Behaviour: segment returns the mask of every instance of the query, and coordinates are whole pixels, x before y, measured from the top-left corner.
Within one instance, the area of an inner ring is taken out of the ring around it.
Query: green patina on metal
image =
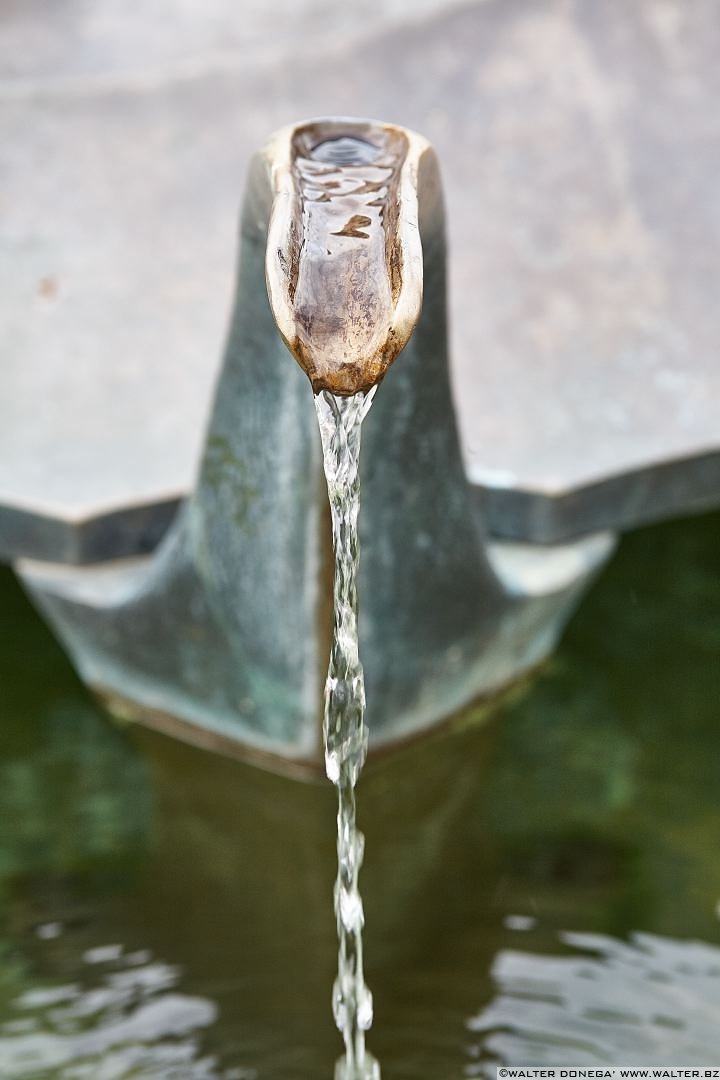
[[[235,454],[231,439],[227,436],[217,433],[211,433],[207,441],[203,465],[203,482],[215,490],[220,498],[229,500],[231,509],[230,514],[237,527],[245,531],[254,527],[253,514],[253,507],[258,495],[258,486],[252,482],[252,473],[245,458]]]

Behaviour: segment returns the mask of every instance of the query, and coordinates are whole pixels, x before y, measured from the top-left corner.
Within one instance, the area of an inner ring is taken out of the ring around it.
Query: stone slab
[[[306,115],[371,115],[410,126],[432,139],[443,163],[450,231],[453,375],[466,467],[494,536],[549,543],[599,529],[623,527],[720,503],[720,308],[715,297],[720,266],[720,67],[720,27],[715,0],[550,3],[498,0],[460,5],[396,2],[372,19],[351,5],[287,4],[285,12],[236,14],[236,5],[155,3],[128,18],[113,0],[91,5],[34,0],[5,6],[0,20],[0,157],[7,207],[0,222],[1,343],[0,553],[81,561],[146,549],[163,529],[174,505],[192,485],[230,308],[240,201],[247,158],[272,130]]]

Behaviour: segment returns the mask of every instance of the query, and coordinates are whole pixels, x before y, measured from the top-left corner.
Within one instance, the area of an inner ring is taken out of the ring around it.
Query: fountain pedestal
[[[310,389],[302,372],[290,361],[267,302],[265,272],[269,223],[278,192],[276,180],[289,156],[296,129],[285,129],[252,159],[244,204],[234,312],[197,484],[154,555],[82,568],[21,562],[21,576],[69,651],[83,678],[117,711],[209,746],[243,749],[263,760],[310,767],[321,764],[321,704],[330,629],[330,554],[319,444]],[[427,142],[405,131],[416,158],[412,173],[423,256],[424,304],[411,340],[386,377],[366,425],[361,472],[363,491],[360,638],[365,667],[372,750],[417,734],[513,682],[547,656],[581,593],[613,547],[608,533],[549,548],[488,542],[462,463],[449,382],[447,356],[444,214],[437,159]],[[384,126],[343,120],[334,128],[378,138]]]
[[[460,469],[447,385],[444,305],[386,380],[367,427],[363,634],[375,746],[432,724],[477,693],[491,693],[545,656],[619,530],[720,505],[716,274],[720,238],[716,183],[720,114],[715,108],[720,25],[710,0],[690,0],[670,16],[665,0],[599,5],[592,0],[542,5],[401,3],[357,23],[350,6],[328,27],[323,65],[314,56],[314,0],[297,3],[286,40],[246,64],[231,52],[268,39],[265,8],[247,14],[239,41],[236,4],[217,0],[210,23],[200,3],[167,18],[159,35],[150,11],[120,20],[108,0],[100,0],[89,38],[83,8],[26,4],[9,16],[0,47],[0,154],[13,223],[2,233],[3,424],[0,429],[0,557],[14,562],[89,681],[121,710],[210,745],[272,753],[272,762],[316,762],[325,568],[319,462],[304,378],[288,364],[267,307],[260,269],[270,185],[253,164],[257,209],[246,212],[235,325],[245,340],[231,339],[208,434],[202,435],[229,297],[238,180],[261,133],[284,115],[314,115],[329,99],[350,112],[361,86],[370,111],[399,117],[431,135],[444,163],[451,242],[453,387],[464,469]],[[424,474],[405,503],[384,467],[391,458]],[[410,402],[408,434],[400,430],[410,369],[428,372],[430,390]],[[426,274],[439,274],[442,234],[425,223]],[[418,429],[438,423],[429,445],[450,455],[424,459]],[[394,689],[386,674],[407,660],[410,676]],[[273,410],[261,408],[266,377],[277,399]],[[396,532],[409,522],[414,529],[412,551]],[[268,622],[269,606],[280,604],[287,618]],[[285,440],[285,467],[269,448]],[[37,50],[18,49],[19,34],[38,43]],[[257,346],[268,371],[251,360]]]

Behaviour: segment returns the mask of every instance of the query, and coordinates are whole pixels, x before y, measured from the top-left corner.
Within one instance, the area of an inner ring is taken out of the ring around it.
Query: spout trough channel
[[[405,346],[418,319],[422,300],[422,255],[418,226],[417,195],[417,158],[427,144],[418,137],[387,125],[322,122],[299,127],[285,146],[289,157],[279,160],[274,170],[275,198],[268,236],[266,271],[270,304],[282,337],[311,382],[316,394],[324,389],[343,396],[366,391],[381,381],[393,361]]]

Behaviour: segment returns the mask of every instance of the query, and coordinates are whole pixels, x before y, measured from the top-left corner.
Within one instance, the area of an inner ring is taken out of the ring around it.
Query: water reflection
[[[630,536],[572,625],[559,654],[537,680],[495,709],[483,725],[415,746],[368,769],[360,784],[367,845],[364,892],[368,923],[366,954],[377,1007],[373,1046],[391,1080],[427,1080],[482,1073],[493,1060],[516,1063],[618,1061],[684,1064],[720,1053],[718,967],[720,691],[720,514]],[[1,580],[0,715],[0,1076],[31,1078],[314,1079],[330,1073],[337,1043],[328,1007],[336,960],[331,902],[335,865],[333,793],[212,757],[140,729],[117,729],[91,702],[15,584]]]
[[[213,1002],[178,992],[179,970],[150,959],[146,953],[124,954],[120,946],[87,950],[74,983],[29,988],[10,1001],[10,1018],[0,1024],[0,1075],[11,1080],[30,1077],[37,1080],[61,1077],[65,1080],[115,1080],[126,1077],[182,1077],[194,1080],[251,1080],[256,1074],[252,1071],[220,1069],[214,1056],[203,1053],[197,1036],[216,1019],[217,1010]]]
[[[700,942],[685,941],[638,933],[627,943],[601,934],[563,933],[558,936],[571,954],[558,957],[507,949],[496,955],[492,973],[499,993],[467,1026],[478,1038],[468,1047],[471,1058],[484,1059],[466,1068],[466,1076],[485,1075],[494,1078],[496,1065],[615,1065],[637,1063],[666,1067],[670,1064],[705,1065],[717,1059],[720,1021],[720,948]]]

